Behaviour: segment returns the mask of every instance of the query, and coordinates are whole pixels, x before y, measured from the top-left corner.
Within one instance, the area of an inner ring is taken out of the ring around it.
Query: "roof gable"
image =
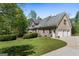
[[[54,16],[50,16],[43,19],[42,19],[38,25],[33,28],[35,28],[48,27],[55,27],[53,26],[57,27],[64,16],[67,15],[64,11],[63,13],[58,14]]]
[[[63,13],[59,14],[55,16],[50,16],[46,18],[43,19],[38,26],[38,27],[42,27],[53,26],[58,26],[59,23],[62,19],[66,13]]]

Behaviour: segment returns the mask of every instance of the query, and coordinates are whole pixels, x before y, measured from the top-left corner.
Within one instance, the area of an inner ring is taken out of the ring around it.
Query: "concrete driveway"
[[[48,53],[43,55],[44,56],[79,56],[79,36],[74,36],[70,37],[62,38],[60,39],[66,42],[67,42],[67,46],[64,47],[56,50],[54,51],[52,51]]]

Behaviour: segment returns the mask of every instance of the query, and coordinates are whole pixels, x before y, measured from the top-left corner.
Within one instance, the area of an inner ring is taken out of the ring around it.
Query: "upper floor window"
[[[66,25],[66,20],[64,20],[64,24]]]

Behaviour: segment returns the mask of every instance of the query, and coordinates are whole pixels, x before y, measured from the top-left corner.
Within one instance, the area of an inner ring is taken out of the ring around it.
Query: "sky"
[[[79,12],[79,3],[28,3],[24,4],[18,4],[22,9],[23,10],[25,15],[26,15],[27,17],[31,10],[34,10],[37,14],[37,16],[41,16],[39,17],[44,18],[51,15],[55,15],[59,13],[66,12],[70,17],[71,18],[75,17],[75,16],[77,12],[78,10]]]

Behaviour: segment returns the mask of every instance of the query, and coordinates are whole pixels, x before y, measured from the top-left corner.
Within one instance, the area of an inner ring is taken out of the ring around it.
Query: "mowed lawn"
[[[3,48],[13,46],[22,45],[26,45],[30,44],[30,45],[34,46],[34,49],[33,49],[36,53],[32,55],[41,55],[46,53],[57,49],[65,46],[66,44],[66,43],[62,41],[57,39],[53,39],[48,37],[37,37],[39,38],[27,39],[19,39],[12,41],[10,41],[0,42],[0,49]]]

